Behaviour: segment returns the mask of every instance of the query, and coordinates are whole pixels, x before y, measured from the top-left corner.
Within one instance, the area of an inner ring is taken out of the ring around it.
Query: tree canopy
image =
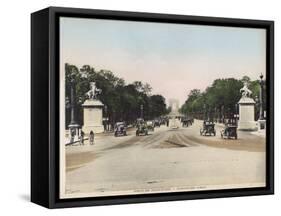
[[[110,122],[114,123],[117,121],[125,121],[129,123],[134,122],[140,115],[142,105],[143,109],[144,119],[153,119],[168,113],[165,98],[161,95],[151,95],[152,87],[147,83],[143,83],[140,81],[136,81],[132,83],[126,84],[124,79],[118,77],[110,70],[97,70],[89,65],[85,65],[79,69],[74,65],[66,63],[65,66],[65,76],[66,83],[65,87],[66,103],[66,128],[70,121],[70,92],[71,85],[74,85],[76,95],[75,96],[75,108],[77,119],[80,124],[83,124],[82,111],[82,105],[87,98],[86,92],[90,90],[90,82],[95,82],[97,87],[102,90],[102,91],[98,98],[105,106],[104,115],[108,117]]]
[[[186,115],[191,114],[196,115],[202,118],[207,117],[204,115],[215,115],[215,113],[219,113],[227,115],[233,114],[237,111],[235,105],[237,104],[241,97],[240,89],[243,87],[243,82],[246,81],[249,83],[249,88],[252,92],[252,99],[258,97],[260,88],[258,80],[251,81],[249,77],[245,76],[239,80],[232,78],[222,79],[218,79],[214,80],[211,86],[209,86],[202,92],[198,89],[191,90],[187,97],[187,99],[180,109],[181,112]]]

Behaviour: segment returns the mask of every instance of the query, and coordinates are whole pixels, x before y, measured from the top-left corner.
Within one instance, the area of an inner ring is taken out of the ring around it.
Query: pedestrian
[[[80,141],[80,145],[84,145],[84,135],[85,135],[83,131],[81,129]]]
[[[74,143],[75,132],[73,128],[72,128],[70,132],[70,136],[71,136],[70,142],[71,144]]]
[[[94,133],[91,129],[90,134],[90,138],[89,136],[90,141],[90,145],[93,145],[94,143]]]

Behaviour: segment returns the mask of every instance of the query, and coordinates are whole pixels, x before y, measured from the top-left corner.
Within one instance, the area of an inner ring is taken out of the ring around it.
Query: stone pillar
[[[255,102],[252,98],[248,97],[242,97],[238,103],[239,105],[239,114],[238,129],[241,130],[249,131],[253,131],[257,130],[257,123],[254,118],[255,116]]]
[[[95,133],[100,133],[104,132],[103,119],[103,106],[104,106],[102,102],[96,99],[88,99],[82,104],[83,110],[84,126],[83,124],[82,130],[83,130],[85,134],[89,134],[91,130]]]

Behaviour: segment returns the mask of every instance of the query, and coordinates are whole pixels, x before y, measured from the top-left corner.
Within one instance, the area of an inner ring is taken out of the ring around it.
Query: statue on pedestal
[[[99,95],[102,91],[102,90],[97,88],[96,85],[96,83],[94,82],[90,82],[90,87],[91,89],[85,94],[87,95],[89,99],[97,99],[97,95]]]
[[[248,98],[252,95],[252,91],[248,89],[248,82],[245,81],[244,84],[243,88],[240,89],[240,94],[242,91],[242,97],[247,98]]]
[[[95,82],[91,82],[90,85],[90,89],[86,94],[88,98],[82,105],[84,113],[83,115],[84,121],[83,130],[86,134],[90,134],[91,131],[95,133],[99,133],[104,132],[104,128],[102,120],[103,120],[103,108],[104,104],[96,97],[102,92],[102,90],[97,88]]]
[[[238,129],[241,130],[252,131],[257,130],[257,123],[256,123],[254,118],[255,114],[255,101],[251,98],[252,92],[248,87],[248,82],[245,81],[244,84],[243,88],[240,89],[240,93],[242,93],[242,96],[238,103],[239,105],[239,114]]]

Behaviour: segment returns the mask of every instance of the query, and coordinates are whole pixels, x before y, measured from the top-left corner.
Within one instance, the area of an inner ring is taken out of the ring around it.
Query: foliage
[[[180,110],[183,113],[187,115],[191,113],[196,115],[197,114],[201,114],[200,118],[206,118],[207,114],[210,118],[210,115],[219,115],[219,114],[227,116],[236,113],[237,104],[241,97],[240,89],[243,87],[243,82],[247,81],[249,84],[249,88],[252,92],[252,98],[255,99],[259,96],[260,87],[259,80],[251,81],[249,77],[245,76],[239,80],[233,78],[221,79],[217,79],[213,81],[212,85],[206,88],[204,92],[200,92],[200,90],[196,89],[191,90],[187,98],[187,99],[183,105]]]
[[[114,73],[108,70],[103,70],[97,71],[89,65],[85,65],[80,69],[73,65],[65,64],[66,82],[66,87],[65,91],[66,99],[66,128],[70,121],[70,111],[71,85],[73,85],[76,94],[75,99],[75,110],[77,118],[79,124],[83,125],[82,111],[82,105],[87,98],[86,92],[90,90],[90,82],[95,82],[97,88],[101,89],[102,91],[98,98],[105,105],[104,116],[108,117],[110,122],[113,124],[118,121],[125,121],[128,123],[134,122],[141,114],[141,105],[143,108],[144,119],[153,119],[163,115],[167,114],[168,110],[166,107],[165,98],[160,95],[151,95],[152,88],[148,83],[144,83],[137,81],[126,85],[124,80],[114,75]]]

